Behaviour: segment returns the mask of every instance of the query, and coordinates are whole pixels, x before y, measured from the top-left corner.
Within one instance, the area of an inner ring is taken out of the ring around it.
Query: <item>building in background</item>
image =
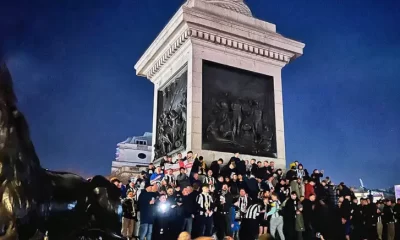
[[[112,163],[111,172],[111,176],[117,177],[123,180],[128,179],[137,175],[143,170],[145,170],[151,161],[152,145],[152,133],[147,132],[142,136],[138,136],[130,137],[124,141],[117,144],[115,160]]]
[[[360,198],[368,198],[370,194],[371,195],[373,196],[373,202],[377,202],[377,201],[385,199],[389,199],[393,201],[395,200],[395,190],[394,188],[380,189],[368,189],[364,187],[359,187],[361,188],[355,188],[355,190],[354,192],[356,197],[360,200]]]

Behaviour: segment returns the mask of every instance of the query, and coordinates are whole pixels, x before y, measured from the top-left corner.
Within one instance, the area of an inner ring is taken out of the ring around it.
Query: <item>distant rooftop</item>
[[[125,143],[132,144],[137,144],[137,141],[146,141],[147,145],[146,143],[147,146],[152,146],[152,133],[148,132],[146,132],[142,135],[144,136],[137,136],[129,137],[124,141],[119,144],[121,144]]]

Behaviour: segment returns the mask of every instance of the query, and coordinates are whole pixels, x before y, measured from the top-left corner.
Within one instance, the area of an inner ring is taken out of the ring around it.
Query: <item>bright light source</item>
[[[163,203],[161,204],[160,205],[160,209],[163,213],[164,212],[166,211],[168,207],[167,204]]]

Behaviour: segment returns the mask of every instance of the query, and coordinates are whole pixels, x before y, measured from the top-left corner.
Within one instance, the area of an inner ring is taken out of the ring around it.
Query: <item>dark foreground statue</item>
[[[50,240],[100,239],[122,239],[119,235],[120,230],[118,212],[120,204],[120,193],[119,189],[102,176],[97,176],[89,181],[77,175],[71,173],[50,171],[42,168],[30,137],[28,125],[23,115],[16,106],[17,99],[14,92],[11,76],[5,64],[0,64],[0,240],[12,240],[43,239],[43,234],[47,232]]]

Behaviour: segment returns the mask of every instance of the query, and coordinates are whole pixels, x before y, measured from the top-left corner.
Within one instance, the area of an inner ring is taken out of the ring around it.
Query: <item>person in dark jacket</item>
[[[183,210],[183,216],[184,220],[181,231],[185,231],[191,234],[193,225],[193,220],[194,216],[197,211],[196,206],[197,206],[195,201],[198,194],[198,192],[193,192],[192,187],[188,187],[184,189],[182,193],[183,195],[182,201],[183,205],[182,204]]]
[[[298,178],[297,177],[296,166],[293,165],[289,171],[287,171],[286,176],[287,177],[285,177],[288,183],[289,183],[294,180]]]
[[[148,169],[147,168],[147,172],[146,176],[147,174],[146,178],[149,179],[150,179],[150,176],[155,172],[155,168],[153,164],[154,163],[150,163]]]
[[[367,239],[376,239],[378,238],[377,229],[378,216],[377,209],[378,211],[376,204],[370,202],[369,198],[365,198],[362,203],[363,207],[363,214],[365,221],[365,223]]]
[[[180,172],[177,176],[176,178],[177,184],[179,187],[183,189],[184,188],[191,185],[190,180],[186,173],[186,169],[184,168],[180,168]]]
[[[183,206],[183,198],[182,193],[179,188],[174,190],[171,186],[167,190],[167,201],[172,208],[171,210],[171,214],[169,214],[169,221],[175,223],[169,225],[169,229],[171,234],[171,238],[175,240],[178,236],[181,231],[182,226],[184,218],[183,211],[184,211]]]
[[[353,199],[351,206],[352,217],[351,222],[353,231],[352,231],[350,240],[351,239],[355,239],[356,240],[360,239],[364,239],[363,236],[364,231],[365,233],[364,224],[364,220],[362,214],[362,209],[360,205],[358,205],[358,199],[356,198],[357,199]]]
[[[351,210],[351,205],[349,200],[348,199],[341,196],[338,201],[338,205],[336,209],[336,224],[337,234],[336,238],[339,240],[344,239],[350,239],[351,223],[350,224]]]
[[[387,199],[385,205],[383,209],[382,220],[382,222],[384,227],[383,227],[386,238],[386,239],[391,240],[395,240],[395,221],[396,221],[393,209],[392,208],[392,201],[389,199]]]
[[[310,194],[309,199],[304,199],[302,203],[303,207],[303,216],[305,228],[304,239],[307,240],[314,240],[314,237],[316,233],[313,224],[313,220],[315,215],[314,213],[316,196],[315,195],[311,195]]]
[[[337,194],[336,187],[332,182],[326,186],[328,186],[327,190],[328,188],[329,195],[328,204],[329,206],[333,206],[337,204]]]
[[[246,183],[248,190],[248,192],[247,192],[251,199],[257,199],[259,190],[258,182],[257,182],[256,178],[253,177],[255,176],[250,176],[249,180],[248,178],[246,182]]]
[[[147,182],[144,190],[142,190],[140,196],[139,195],[138,207],[140,211],[140,220],[139,239],[142,240],[146,239],[147,240],[151,240],[153,226],[154,220],[154,205],[156,201],[157,195],[158,197],[157,190],[157,185],[151,185]]]
[[[232,207],[233,203],[233,199],[232,195],[229,191],[228,185],[229,184],[225,183],[222,185],[222,189],[217,195],[215,206],[217,207],[217,211],[215,216],[217,221],[215,222],[215,226],[217,231],[217,235],[218,239],[222,239],[226,236],[230,236],[231,237],[233,236],[231,228],[231,223],[230,208]]]
[[[223,164],[223,158],[222,160],[221,158],[217,160],[212,162],[210,166],[211,171],[212,169],[213,176],[216,180],[219,177],[222,164]]]
[[[234,162],[237,167],[237,165],[240,161],[239,154],[240,153],[234,153],[236,154],[232,157],[231,158],[228,163],[228,165],[233,162]]]
[[[295,227],[296,219],[296,212],[298,211],[297,207],[299,202],[296,192],[291,192],[290,198],[286,201],[285,205],[282,212],[283,212],[284,228],[283,228],[285,236],[285,240],[296,240],[297,236],[296,235]]]
[[[136,215],[136,209],[135,209],[133,197],[134,197],[134,192],[130,190],[128,190],[127,194],[127,198],[123,200],[122,205],[122,210],[123,214],[122,221],[122,228],[121,233],[123,237],[130,238],[132,237],[134,228],[135,226],[135,221],[137,220]]]
[[[393,210],[396,220],[395,229],[396,227],[396,240],[400,240],[400,198],[398,198],[397,201],[396,205],[394,206]]]
[[[245,189],[246,191],[247,192],[248,192],[248,188],[245,180],[243,176],[245,176],[240,174],[238,175],[238,179],[236,183],[238,188],[238,191],[240,191],[240,189]]]
[[[257,164],[258,168],[255,176],[257,179],[266,180],[267,176],[268,176],[267,171],[267,166],[263,166],[262,162],[260,161],[258,161]],[[268,161],[265,161],[266,165],[268,164]]]
[[[352,194],[349,188],[343,183],[343,182],[339,184],[338,189],[338,193],[339,197],[343,197],[350,196],[350,198]]]
[[[199,173],[200,167],[202,166],[202,162],[201,162],[198,157],[197,159],[197,155],[196,153],[193,157],[192,154],[190,151],[191,154],[188,156],[191,156],[190,159],[194,159],[192,167],[190,173],[190,177],[193,176],[194,173]],[[189,155],[189,152],[188,153]]]
[[[316,184],[320,184],[321,180],[322,176],[323,178],[324,170],[319,171],[318,169],[314,169],[313,173],[311,175],[311,179],[313,179],[314,180]]]
[[[289,188],[287,184],[286,186],[286,180],[284,179],[280,179],[280,181],[276,184],[275,189],[275,191],[278,195],[278,197],[281,202],[284,202],[289,193]]]
[[[315,192],[318,201],[322,201],[321,204],[327,204],[329,201],[329,192],[326,181],[324,180],[322,180],[320,185],[315,186]]]
[[[230,163],[229,163],[221,168],[220,173],[219,175],[224,177],[225,179],[226,177],[230,178],[233,173],[236,173],[236,166],[234,162],[234,161]]]
[[[275,168],[275,163],[276,162],[272,161],[268,164],[270,165],[266,167],[268,168],[265,170],[267,170],[267,174],[274,174],[276,169]]]
[[[215,182],[215,186],[214,193],[217,193],[222,190],[222,186],[224,182],[224,178],[223,176],[219,176],[217,179],[216,184]]]
[[[166,154],[161,161],[160,164],[161,171],[162,169],[164,172],[165,168],[165,164],[168,163],[168,157]]]
[[[194,182],[195,183],[199,185],[200,185],[202,184],[199,178],[199,174],[197,173],[193,173],[192,177],[190,178],[190,182],[193,187]]]
[[[246,162],[244,160],[240,160],[237,164],[236,162],[237,174],[243,175],[246,175]]]
[[[255,159],[251,159],[250,164],[251,165],[250,170],[250,174],[248,175],[252,175],[256,177],[258,174],[258,170],[259,168],[257,164],[256,165],[256,161]]]
[[[232,177],[232,181],[231,181],[229,186],[230,190],[230,194],[231,193],[233,197],[238,196],[239,192],[238,183],[237,185],[238,180],[238,176],[235,174],[233,174]]]
[[[175,203],[167,200],[167,196],[163,194],[162,194],[156,202],[154,210],[154,219],[153,234],[152,238],[155,240],[160,239],[164,239],[169,240],[176,239],[177,236],[174,236],[174,234],[172,234],[172,227],[174,223],[173,219],[172,221],[174,212],[173,211],[176,207],[176,205],[171,205]]]

